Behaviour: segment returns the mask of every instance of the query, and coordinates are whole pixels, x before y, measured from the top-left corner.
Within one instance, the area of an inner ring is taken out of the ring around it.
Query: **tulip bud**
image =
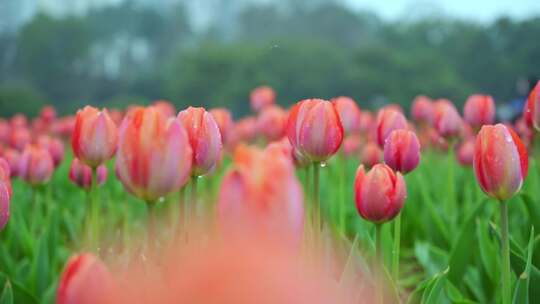
[[[248,116],[237,121],[234,125],[229,135],[226,143],[229,149],[233,150],[238,144],[242,142],[246,143],[254,140],[256,136],[256,118]]]
[[[38,145],[48,150],[53,160],[54,166],[58,167],[62,161],[64,157],[64,145],[62,141],[57,138],[53,138],[47,135],[43,135],[38,137],[37,141],[37,145]]]
[[[12,195],[11,173],[11,171],[10,167],[8,163],[4,158],[0,158],[0,181],[1,181],[5,182],[8,189],[9,197],[13,196]]]
[[[56,111],[54,107],[50,105],[45,105],[47,106],[42,107],[39,117],[41,118],[44,123],[48,125],[52,123],[56,120],[57,115]]]
[[[90,106],[86,106],[77,112],[75,125],[72,137],[72,146],[75,156],[88,165],[92,167],[96,167],[113,157],[117,147],[118,135],[117,126],[110,117],[106,109],[101,111]]]
[[[338,151],[342,142],[344,134],[342,125],[335,107],[328,101],[320,99],[309,99],[298,102],[290,111],[286,132],[293,148],[313,162],[320,162],[326,160]]]
[[[467,100],[464,106],[464,118],[466,122],[470,124],[474,128],[480,128],[482,125],[491,124],[495,121],[495,105],[494,101],[492,97],[488,95],[471,95]]]
[[[76,158],[73,158],[70,168],[69,173],[69,178],[74,184],[83,189],[87,191],[91,190],[92,180],[92,168],[82,162]],[[96,171],[97,175],[96,179],[98,185],[102,185],[106,180],[108,171],[106,165],[100,165]]]
[[[32,185],[38,185],[48,182],[52,175],[54,168],[53,160],[48,151],[44,148],[34,145],[28,145],[24,150],[21,156],[19,166],[19,176],[28,183]]]
[[[343,141],[342,147],[343,153],[346,157],[350,157],[359,153],[361,146],[362,142],[360,136],[358,135],[348,135]]]
[[[435,102],[435,108],[434,127],[441,136],[445,138],[450,138],[455,137],[459,135],[462,129],[462,120],[458,112],[452,102],[446,99],[442,99]]]
[[[378,112],[374,131],[375,139],[378,145],[383,148],[386,139],[392,131],[400,129],[407,129],[408,125],[407,121],[404,115],[400,112],[393,109],[383,108]]]
[[[18,128],[13,128],[11,129],[10,140],[10,146],[15,149],[19,151],[22,151],[26,146],[26,145],[30,143],[32,138],[30,131],[27,128],[23,127],[16,127]]]
[[[198,108],[190,107],[178,114],[178,119],[187,132],[192,151],[192,176],[201,176],[211,172],[220,160],[222,148],[222,141],[220,132],[217,124],[212,115],[203,108]]]
[[[9,221],[10,211],[10,207],[11,193],[9,180],[6,180],[0,179],[0,232],[6,226],[8,219]]]
[[[383,152],[379,146],[373,142],[368,142],[366,146],[363,148],[361,156],[361,163],[368,168],[370,168],[381,162]]]
[[[411,109],[411,115],[413,119],[417,122],[421,124],[428,125],[432,124],[434,117],[434,108],[433,103],[430,98],[422,95],[415,97]]]
[[[250,98],[251,106],[254,112],[258,112],[264,108],[275,103],[276,95],[275,91],[271,87],[267,86],[261,86],[254,89],[250,94]]]
[[[12,177],[19,176],[19,172],[20,154],[17,150],[12,149],[8,149],[4,151],[3,156],[9,165],[10,169],[10,176]]]
[[[369,133],[372,129],[374,122],[374,118],[372,113],[364,110],[360,112],[360,116],[359,131],[365,134],[369,134]]]
[[[83,253],[71,257],[67,263],[61,276],[58,286],[56,304],[79,304],[102,303],[106,298],[112,287],[113,281],[112,277],[107,268],[99,259],[90,253]]]
[[[534,88],[530,93],[527,100],[524,111],[524,117],[527,124],[530,128],[533,128],[540,132],[540,82],[539,80]]]
[[[269,141],[273,141],[281,139],[284,136],[287,123],[288,115],[285,110],[278,106],[273,105],[267,107],[260,111],[257,120],[256,127],[259,134],[263,136]]]
[[[355,196],[356,206],[359,213],[366,220],[376,223],[382,223],[393,219],[399,213],[403,206],[407,195],[406,186],[403,176],[399,172],[395,173],[391,168],[384,164],[377,164],[371,170],[366,173],[362,164],[357,171],[355,181]]]
[[[192,151],[187,132],[177,119],[173,119],[168,122],[158,110],[153,107],[144,108],[139,107],[130,111],[124,119],[119,131],[119,142],[116,160],[116,174],[127,190],[131,193],[147,202],[153,202],[159,198],[179,189],[185,184],[191,171],[192,159]]]
[[[415,133],[411,131],[401,129],[399,130],[392,131],[386,140],[384,147],[384,160],[387,165],[394,170],[405,174],[413,170],[418,166],[420,159],[420,143]]]
[[[348,97],[341,96],[332,99],[331,101],[336,109],[340,118],[345,134],[349,134],[359,132],[360,130],[361,112],[359,107],[356,103],[352,98]]]
[[[152,105],[159,111],[162,113],[165,118],[169,118],[177,116],[176,115],[176,110],[174,105],[170,102],[166,100],[155,100]]]
[[[472,166],[473,162],[474,151],[475,141],[472,139],[468,139],[464,141],[458,146],[456,156],[459,163],[463,166]]]
[[[223,108],[214,108],[209,111],[214,118],[219,128],[221,135],[223,145],[228,142],[228,138],[231,131],[234,126],[234,122],[231,113],[227,109]]]
[[[500,124],[495,125],[487,125],[483,126],[477,136],[475,146],[473,164],[476,177],[479,184],[483,191],[488,195],[502,201],[507,200],[520,190],[524,179],[527,175],[528,171],[528,156],[525,147],[519,138],[512,129]]]

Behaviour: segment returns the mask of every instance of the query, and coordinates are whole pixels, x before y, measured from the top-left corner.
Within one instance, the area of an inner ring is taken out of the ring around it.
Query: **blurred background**
[[[54,104],[61,113],[70,113],[85,104],[121,107],[134,103],[146,103],[158,99],[168,99],[180,107],[190,104],[208,107],[225,106],[231,108],[237,117],[248,112],[248,92],[257,85],[268,84],[277,90],[279,104],[287,105],[307,97],[329,98],[346,94],[356,99],[363,108],[373,108],[387,102],[401,103],[406,109],[414,96],[421,93],[434,97],[448,97],[460,106],[471,93],[489,93],[501,104],[522,99],[529,89],[529,84],[540,72],[540,0],[445,0],[431,1],[397,0],[378,1],[358,0],[190,0],[0,0],[0,114],[5,117],[19,111],[34,115],[43,104]]]

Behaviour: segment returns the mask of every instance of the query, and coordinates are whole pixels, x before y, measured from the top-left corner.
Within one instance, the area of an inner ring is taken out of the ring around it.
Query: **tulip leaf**
[[[12,280],[8,280],[7,276],[0,272],[0,286],[5,286],[9,282],[12,294],[13,303],[36,304],[38,303],[38,300],[20,284],[17,282]],[[0,293],[0,298],[2,295]]]
[[[530,237],[528,245],[526,266],[524,271],[521,274],[518,279],[514,293],[513,303],[518,304],[529,304],[529,294],[530,276],[532,264],[532,258],[534,247],[534,226],[531,229]]]
[[[434,276],[433,281],[429,285],[424,291],[422,298],[422,302],[420,302],[424,304],[440,303],[440,299],[443,294],[444,286],[446,281],[446,277],[449,271],[449,267],[442,272]]]
[[[500,263],[498,253],[498,246],[491,240],[490,236],[488,223],[484,220],[477,220],[476,230],[476,234],[478,242],[480,254],[481,261],[485,271],[493,286],[499,285]]]
[[[9,280],[8,279],[4,285],[4,287],[2,293],[0,297],[0,304],[10,304],[14,303],[13,298],[13,292],[11,284]]]
[[[48,241],[47,234],[45,233],[39,240],[37,251],[34,261],[33,271],[34,283],[34,287],[38,295],[42,295],[45,290],[49,284],[49,280],[48,277],[50,269],[49,261],[48,246]]]
[[[540,227],[540,206],[539,202],[533,200],[533,199],[530,195],[525,193],[521,193],[520,196],[528,212],[528,215],[530,219],[532,226],[536,227]]]

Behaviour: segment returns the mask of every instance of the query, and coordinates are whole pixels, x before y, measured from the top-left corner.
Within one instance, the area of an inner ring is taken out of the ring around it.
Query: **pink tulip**
[[[54,138],[46,135],[42,135],[37,138],[36,144],[48,150],[53,160],[54,166],[58,167],[64,158],[64,145],[62,141],[57,138]]]
[[[187,132],[192,152],[192,176],[201,176],[211,172],[213,168],[217,165],[221,157],[222,145],[221,135],[217,124],[212,115],[203,108],[198,108],[190,107],[178,114],[178,119],[182,124]]]
[[[260,111],[258,116],[256,126],[258,133],[264,137],[269,141],[275,141],[281,139],[285,134],[286,127],[288,118],[288,114],[285,110],[275,104],[270,106],[266,107]]]
[[[71,257],[67,263],[58,284],[56,304],[80,304],[101,303],[107,298],[109,293],[113,286],[113,279],[107,268],[99,259],[90,253],[83,253]]]
[[[234,126],[234,122],[231,115],[230,111],[224,108],[214,108],[209,111],[214,118],[219,128],[221,135],[223,145],[228,142],[228,138],[231,131]]]
[[[271,87],[267,86],[261,86],[254,89],[250,94],[250,100],[253,111],[258,112],[264,108],[275,103],[276,95],[275,91]]]
[[[0,144],[8,145],[10,144],[11,128],[9,122],[8,122],[5,120],[0,118]]]
[[[364,110],[360,112],[360,118],[359,129],[361,133],[365,134],[369,134],[371,132],[375,120],[372,113]]]
[[[462,130],[463,122],[458,112],[453,103],[448,100],[444,99],[440,99],[435,102],[435,106],[434,127],[441,136],[445,138],[452,138],[458,136]]]
[[[11,198],[12,194],[11,173],[11,169],[8,162],[4,158],[0,158],[0,181],[5,183],[8,190],[9,198]]]
[[[353,135],[355,134],[345,137],[345,138],[342,145],[343,153],[346,157],[351,157],[358,154],[360,152],[362,143],[361,137],[358,135]]]
[[[24,128],[28,127],[28,121],[27,117],[23,114],[19,113],[16,113],[10,120],[10,124],[12,128]]]
[[[10,215],[11,185],[8,180],[6,180],[0,179],[0,232],[5,227],[9,219]]]
[[[74,184],[83,189],[87,191],[91,190],[92,180],[92,168],[82,162],[76,158],[73,158],[70,168],[69,173],[69,178]],[[108,171],[106,165],[100,165],[97,169],[97,184],[100,185],[104,184],[107,178]]]
[[[367,144],[363,149],[361,155],[361,163],[368,168],[370,168],[381,162],[382,158],[383,152],[379,146],[375,143],[370,141]]]
[[[45,124],[49,124],[53,123],[56,119],[57,115],[57,113],[55,109],[52,105],[47,105],[43,107],[42,108],[39,116]]]
[[[468,123],[474,128],[477,129],[484,125],[493,123],[495,119],[495,103],[492,97],[488,95],[471,95],[467,100],[464,106],[464,120]]]
[[[355,199],[357,209],[362,218],[375,223],[383,223],[391,220],[399,213],[403,206],[407,195],[406,186],[403,176],[399,172],[395,173],[391,168],[383,164],[377,164],[371,170],[366,173],[362,164],[358,169],[355,180]]]
[[[355,133],[360,131],[361,113],[359,106],[357,104],[352,98],[348,97],[341,96],[332,99],[331,101],[336,109],[339,115],[345,134]]]
[[[474,152],[475,143],[474,139],[466,139],[457,147],[457,151],[456,156],[458,161],[462,166],[466,166],[468,167],[472,166],[473,162]]]
[[[534,89],[530,93],[528,97],[527,102],[525,105],[524,114],[525,120],[530,128],[533,128],[540,132],[540,82],[539,80]]]
[[[51,177],[54,169],[53,159],[47,149],[36,145],[28,145],[24,150],[19,161],[18,171],[19,175],[23,180],[32,185],[38,185],[47,183]]]
[[[6,149],[3,154],[3,156],[9,165],[10,169],[10,176],[12,177],[19,176],[19,167],[21,154],[17,150],[11,149]]]
[[[519,191],[528,172],[528,156],[525,147],[519,138],[512,129],[500,124],[495,125],[487,125],[483,126],[477,136],[475,146],[473,164],[477,180],[483,191],[488,195],[502,201],[507,200]]]
[[[26,145],[30,143],[32,139],[31,133],[27,128],[23,127],[18,127],[16,128],[12,128],[11,130],[10,141],[10,146],[15,149],[19,151],[22,151],[26,146]]]
[[[175,117],[176,115],[176,109],[174,105],[170,102],[166,100],[155,100],[152,105],[162,113],[164,117],[168,118]]]
[[[420,95],[415,98],[412,105],[411,110],[411,115],[414,120],[419,123],[425,125],[431,125],[433,121],[434,117],[434,108],[432,100],[430,98],[423,95]]]
[[[342,125],[337,112],[333,104],[328,101],[320,99],[308,99],[299,102],[290,110],[286,133],[293,148],[313,162],[320,162],[326,160],[338,151],[342,142],[344,134]]]
[[[380,110],[377,115],[377,117],[374,128],[374,137],[378,145],[383,148],[387,137],[389,136],[392,131],[402,129],[407,129],[408,125],[407,121],[405,117],[401,112],[391,109],[386,108]]]
[[[415,132],[402,129],[398,130],[392,131],[386,140],[384,147],[384,160],[387,165],[394,170],[405,174],[413,170],[418,166],[420,159],[420,144]]]
[[[138,197],[148,202],[153,202],[159,198],[179,189],[186,183],[191,171],[192,159],[192,152],[187,132],[178,120],[171,120],[167,122],[165,117],[154,107],[143,108],[139,107],[130,111],[124,119],[119,131],[119,143],[115,169],[118,177],[128,191]]]
[[[117,127],[109,115],[106,109],[101,111],[90,106],[85,106],[83,109],[78,111],[76,117],[76,121],[72,138],[72,146],[75,156],[83,162],[91,167],[96,167],[113,157],[116,151],[118,139],[118,132]]]

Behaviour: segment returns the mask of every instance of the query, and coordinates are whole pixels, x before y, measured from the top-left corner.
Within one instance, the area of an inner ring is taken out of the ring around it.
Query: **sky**
[[[526,18],[531,16],[540,15],[540,0],[342,0],[355,9],[373,11],[383,18],[389,20],[394,20],[405,17],[411,14],[425,14],[429,12],[441,12],[446,15],[463,19],[475,20],[479,22],[489,22],[501,16],[507,16],[518,19]]]

